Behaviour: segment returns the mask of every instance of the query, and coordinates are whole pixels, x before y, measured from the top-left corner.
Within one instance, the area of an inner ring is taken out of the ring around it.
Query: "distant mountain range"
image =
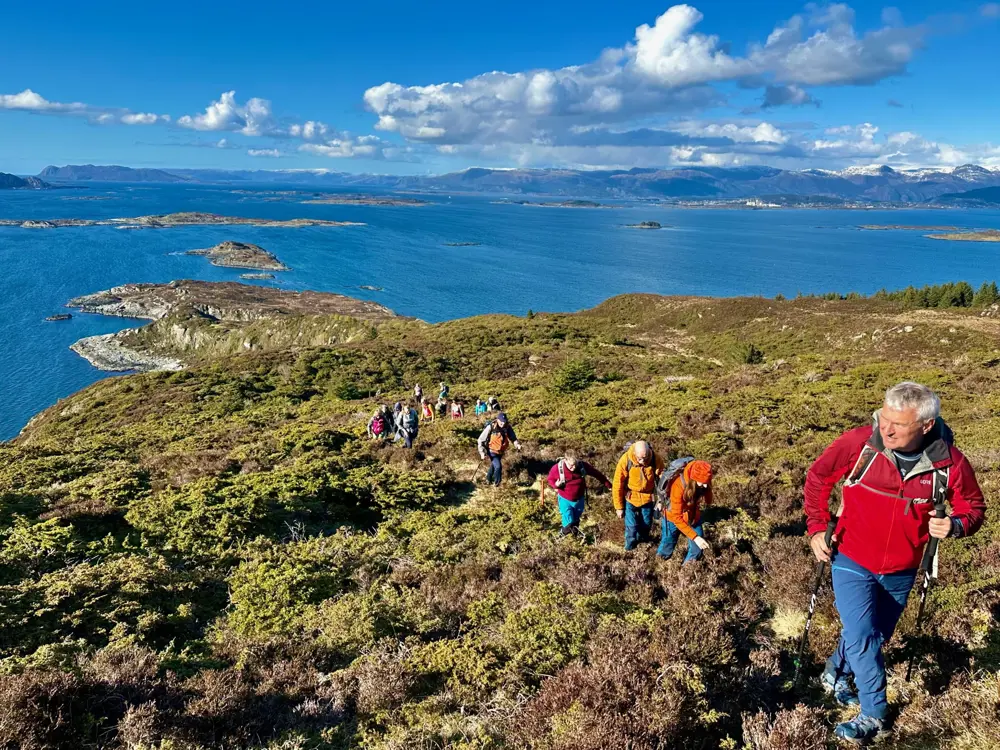
[[[52,186],[37,177],[21,177],[11,174],[0,172],[0,190],[5,189],[44,189],[49,188]]]
[[[273,183],[327,187],[374,188],[449,193],[482,193],[623,199],[700,199],[729,200],[757,197],[812,197],[844,201],[925,203],[948,195],[948,201],[958,205],[964,200],[961,196],[970,191],[1000,187],[1000,171],[969,164],[954,168],[899,170],[883,165],[852,167],[839,171],[814,169],[794,171],[765,167],[602,170],[470,168],[459,172],[433,176],[413,176],[354,174],[324,170],[270,170],[134,169],[118,166],[81,166],[47,167],[38,177],[57,182],[101,181],[118,182]]]
[[[935,199],[937,203],[962,207],[988,207],[1000,205],[1000,186],[992,186],[959,193],[951,193],[942,195]]]

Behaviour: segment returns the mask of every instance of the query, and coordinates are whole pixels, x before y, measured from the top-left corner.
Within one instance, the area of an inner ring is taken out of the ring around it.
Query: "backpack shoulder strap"
[[[558,467],[559,481],[564,484],[566,480],[565,473],[564,459],[559,459],[557,465]]]
[[[866,443],[863,448],[853,468],[849,474],[845,484],[852,485],[857,484],[863,478],[874,462],[879,453]]]

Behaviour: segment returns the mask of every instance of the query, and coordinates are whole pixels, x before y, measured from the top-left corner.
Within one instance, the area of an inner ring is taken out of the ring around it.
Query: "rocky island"
[[[449,247],[472,247],[479,246],[483,243],[470,241],[466,241],[464,242],[452,242],[444,243],[444,246]]]
[[[22,178],[12,174],[0,172],[0,189],[11,189],[15,190],[32,189],[49,189],[53,186],[37,177],[26,177]]]
[[[274,279],[275,277],[273,273],[245,273],[240,275],[240,279],[253,280],[263,280]]]
[[[76,342],[71,348],[98,368],[111,371],[134,370],[144,371],[181,369],[189,362],[205,356],[271,349],[281,346],[319,346],[345,342],[369,335],[372,326],[398,317],[389,309],[376,303],[335,294],[309,291],[292,291],[233,282],[210,282],[181,280],[163,284],[128,284],[70,300],[66,306],[88,313],[151,320],[153,324],[108,335],[89,337]]]
[[[379,196],[359,194],[349,194],[341,195],[331,194],[302,201],[305,204],[338,205],[385,206],[428,206],[430,202],[419,199],[390,196]]]
[[[0,226],[19,226],[25,228],[53,228],[83,226],[113,226],[123,229],[160,228],[179,226],[207,226],[234,225],[289,228],[314,227],[364,226],[362,222],[335,221],[316,219],[299,218],[287,220],[280,220],[249,217],[233,217],[201,212],[179,212],[170,214],[141,216],[132,218],[116,218],[99,220],[81,219],[58,219],[42,220],[0,219]]]
[[[506,205],[519,205],[537,207],[576,208],[612,208],[612,206],[588,200],[574,199],[557,202],[549,201],[537,202],[522,200],[515,200],[506,199],[491,202],[495,204]]]
[[[662,225],[658,222],[654,221],[644,221],[639,223],[626,225],[627,228],[650,229],[661,229]]]
[[[932,225],[859,225],[858,229],[874,231],[899,230],[922,231],[957,231],[959,227],[943,225],[942,226]]]
[[[1000,242],[1000,230],[990,229],[985,230],[944,234],[932,234],[926,235],[929,239],[941,240],[964,241]]]
[[[47,322],[56,322],[68,320],[72,318],[72,315],[68,313],[64,313],[60,314],[56,314],[48,316],[44,319]]]
[[[191,250],[184,254],[193,255],[199,255],[208,257],[213,265],[223,267],[255,269],[265,271],[282,271],[289,270],[287,266],[280,262],[276,256],[257,245],[227,240],[211,248]]]

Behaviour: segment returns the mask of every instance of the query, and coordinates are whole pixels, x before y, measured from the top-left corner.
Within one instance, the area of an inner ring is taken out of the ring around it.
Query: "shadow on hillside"
[[[920,682],[925,690],[931,695],[940,694],[948,689],[956,675],[968,672],[972,665],[972,652],[965,646],[932,633],[918,635],[907,634],[900,648],[894,649],[886,655],[887,666],[895,666],[904,670],[911,656],[914,655],[914,680]]]

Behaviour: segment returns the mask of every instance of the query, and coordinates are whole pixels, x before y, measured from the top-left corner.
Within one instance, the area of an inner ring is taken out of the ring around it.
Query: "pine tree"
[[[968,282],[962,281],[955,284],[955,295],[960,307],[970,307],[973,303],[974,295],[974,291],[971,285]]]
[[[985,307],[996,303],[1000,297],[997,287],[996,282],[984,282],[975,294],[973,300],[972,305],[979,307]]]

